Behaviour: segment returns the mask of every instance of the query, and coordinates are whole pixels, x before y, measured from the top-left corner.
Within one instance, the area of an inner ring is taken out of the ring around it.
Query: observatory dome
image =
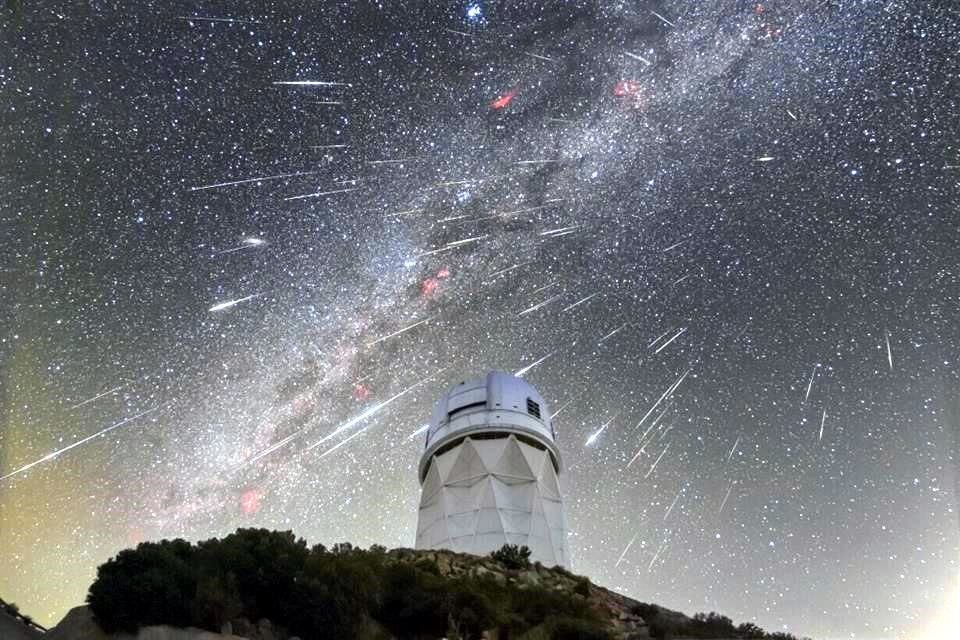
[[[416,546],[420,548],[443,548],[484,555],[506,544],[527,545],[531,550],[531,558],[547,565],[567,565],[566,527],[559,484],[561,460],[546,403],[540,393],[526,381],[504,372],[492,371],[483,377],[463,382],[453,387],[437,401],[431,418],[419,467],[419,477],[422,487]]]

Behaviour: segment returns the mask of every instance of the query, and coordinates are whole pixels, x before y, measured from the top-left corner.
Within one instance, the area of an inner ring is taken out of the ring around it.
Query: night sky
[[[416,468],[432,403],[448,386],[495,368],[525,376],[549,401],[564,461],[564,488],[574,571],[633,597],[686,611],[711,611],[816,638],[945,638],[960,609],[958,478],[960,303],[960,6],[953,2],[892,0],[617,2],[21,2],[0,8],[0,597],[49,625],[82,600],[98,563],[141,540],[219,537],[243,525],[292,530],[310,542],[413,546],[419,490]]]

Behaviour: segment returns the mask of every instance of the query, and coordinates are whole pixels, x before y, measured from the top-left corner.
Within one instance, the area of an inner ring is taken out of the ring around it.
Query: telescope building
[[[541,395],[524,380],[503,372],[493,371],[480,378],[463,382],[452,388],[436,402],[426,437],[425,449],[419,464],[419,477],[422,488],[415,548],[424,549],[443,548],[485,556],[506,544],[525,545],[531,549],[531,559],[547,566],[569,566],[565,519],[559,483],[561,461],[547,407]]]

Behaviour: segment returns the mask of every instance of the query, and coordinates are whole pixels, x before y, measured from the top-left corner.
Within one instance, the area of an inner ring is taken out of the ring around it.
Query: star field
[[[953,3],[858,0],[743,2],[477,2],[275,2],[7,3],[0,11],[0,447],[0,595],[47,625],[81,602],[100,562],[143,539],[219,537],[243,525],[292,530],[310,542],[413,546],[419,490],[416,468],[432,403],[447,387],[494,368],[521,375],[541,390],[555,416],[574,571],[637,599],[686,611],[709,611],[814,638],[947,638],[960,606],[960,520],[958,514],[960,287],[959,10]]]

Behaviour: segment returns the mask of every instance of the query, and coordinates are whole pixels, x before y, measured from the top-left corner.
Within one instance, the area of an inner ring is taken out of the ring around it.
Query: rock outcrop
[[[398,562],[417,562],[426,560],[435,563],[443,575],[453,577],[479,577],[487,575],[504,584],[515,584],[521,588],[528,585],[542,586],[554,590],[571,592],[575,597],[581,597],[610,621],[618,638],[622,640],[638,640],[649,637],[648,625],[635,610],[642,603],[594,584],[584,577],[576,575],[559,566],[551,568],[535,563],[524,569],[510,570],[489,556],[482,557],[445,550],[418,550],[401,548],[388,551],[388,557]]]
[[[44,629],[35,623],[30,619],[20,614],[15,606],[0,600],[0,640],[35,640],[42,637]]]
[[[275,633],[270,621],[262,620],[259,625],[242,623],[249,633],[241,636],[230,633],[220,634],[194,628],[177,628],[165,625],[143,627],[135,635],[123,633],[107,634],[101,630],[94,620],[92,613],[86,605],[71,609],[61,622],[40,637],[44,640],[288,640],[285,633]],[[7,640],[7,636],[0,635],[1,640]]]

